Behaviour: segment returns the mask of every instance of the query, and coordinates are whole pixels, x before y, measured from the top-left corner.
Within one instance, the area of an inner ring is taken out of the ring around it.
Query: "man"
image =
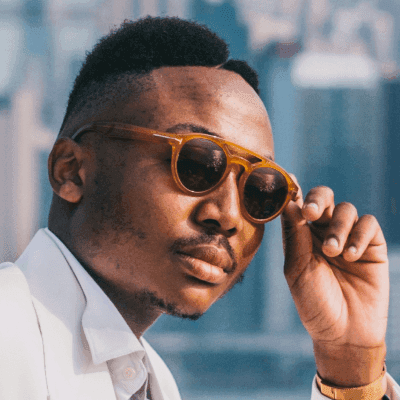
[[[197,319],[239,280],[260,246],[265,223],[281,214],[285,248],[285,275],[302,321],[313,341],[318,375],[313,383],[312,398],[400,399],[399,387],[385,371],[385,337],[389,290],[387,252],[382,230],[373,216],[358,217],[354,206],[346,202],[335,206],[332,191],[324,186],[312,189],[304,199],[294,178],[273,162],[273,140],[268,115],[258,93],[256,73],[244,62],[228,60],[227,45],[203,26],[173,18],[150,18],[128,23],[101,40],[86,59],[72,91],[62,128],[49,158],[49,176],[54,192],[48,229],[40,230],[15,264],[5,263],[0,271],[0,315],[3,322],[0,332],[0,399],[180,399],[177,387],[167,367],[141,336],[162,313]]]

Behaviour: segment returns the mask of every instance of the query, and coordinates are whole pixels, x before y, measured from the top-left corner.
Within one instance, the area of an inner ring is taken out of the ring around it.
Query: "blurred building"
[[[47,178],[47,157],[62,121],[68,96],[85,54],[109,28],[123,21],[147,15],[177,15],[204,23],[230,43],[232,58],[248,59],[259,72],[261,95],[269,112],[274,133],[277,162],[297,176],[304,190],[320,184],[331,186],[335,190],[337,201],[352,201],[362,213],[372,213],[378,216],[391,245],[392,283],[390,317],[388,331],[388,358],[394,376],[400,379],[400,343],[397,336],[400,320],[394,305],[399,302],[400,264],[397,247],[400,243],[399,142],[397,131],[399,125],[400,87],[396,74],[399,61],[400,7],[396,0],[367,1],[293,0],[222,0],[218,1],[194,0],[62,0],[0,0],[0,51],[5,57],[0,56],[0,252],[2,260],[15,260],[37,229],[47,225],[47,216],[52,194]],[[263,245],[246,273],[245,279],[195,323],[163,316],[149,331],[147,337],[168,363],[185,393],[207,389],[211,392],[256,388],[271,391],[282,386],[301,392],[308,391],[315,371],[311,342],[298,317],[283,275],[283,257],[279,219],[267,225]]]
[[[382,133],[384,137],[384,151],[383,155],[385,163],[384,190],[381,197],[381,200],[385,215],[385,234],[391,246],[399,246],[400,236],[400,158],[398,152],[400,148],[400,137],[398,132],[400,121],[400,84],[399,80],[391,80],[384,83],[382,90],[383,92],[382,129]]]

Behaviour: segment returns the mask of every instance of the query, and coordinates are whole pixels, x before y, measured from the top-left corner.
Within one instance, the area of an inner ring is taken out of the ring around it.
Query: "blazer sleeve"
[[[0,399],[26,400],[48,400],[42,339],[40,329],[27,282],[23,273],[14,263],[2,263],[0,267]]]

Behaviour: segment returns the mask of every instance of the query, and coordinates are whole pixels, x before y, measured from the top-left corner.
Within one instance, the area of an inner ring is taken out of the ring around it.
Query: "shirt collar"
[[[132,353],[136,353],[142,359],[145,354],[145,350],[115,306],[66,246],[61,241],[58,237],[47,228],[43,229],[49,237],[54,241],[64,256],[75,275],[83,291],[86,301],[86,306],[82,318],[82,326],[88,342],[94,364],[99,364],[118,357]]]

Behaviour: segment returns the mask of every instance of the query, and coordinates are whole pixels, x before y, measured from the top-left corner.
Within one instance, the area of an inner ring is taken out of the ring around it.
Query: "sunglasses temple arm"
[[[118,129],[116,129],[111,133],[106,136],[110,137],[119,138],[124,139],[122,138],[131,139],[140,138],[140,140],[149,141],[147,142],[163,143],[168,142],[172,145],[175,145],[180,143],[179,139],[166,136],[159,134],[153,134],[143,133],[139,131],[134,132],[130,131],[130,137],[127,137],[126,132],[126,131],[120,131],[120,133],[118,133]],[[121,132],[125,132],[125,135],[121,135]]]

